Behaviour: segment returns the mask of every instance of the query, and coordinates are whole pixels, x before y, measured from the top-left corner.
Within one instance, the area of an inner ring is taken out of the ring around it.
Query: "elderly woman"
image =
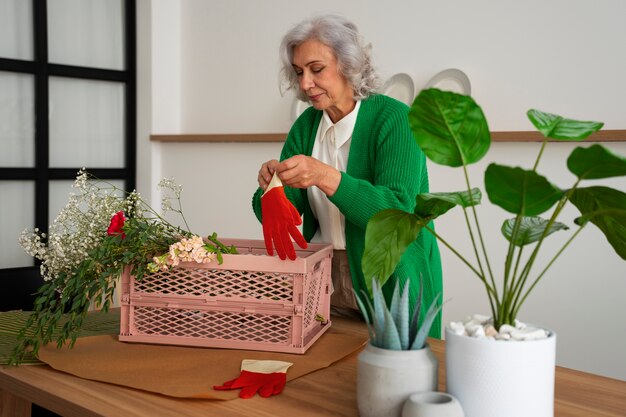
[[[408,109],[406,105],[392,98],[375,93],[378,82],[377,76],[372,66],[368,47],[364,46],[355,24],[340,16],[324,15],[305,20],[293,28],[284,36],[280,48],[283,78],[289,88],[296,88],[300,99],[313,105],[303,112],[291,128],[279,159],[262,163],[258,177],[259,188],[253,198],[253,207],[258,219],[262,220],[261,200],[263,193],[276,183],[272,179],[275,173],[284,187],[284,193],[303,217],[303,235],[307,242],[331,242],[334,247],[332,275],[334,290],[330,300],[334,313],[359,313],[353,290],[358,294],[366,287],[361,266],[366,226],[370,218],[382,209],[397,208],[412,212],[417,193],[428,192],[428,179],[425,158],[412,136],[407,119]],[[383,290],[388,298],[397,280],[401,282],[411,281],[410,289],[412,300],[418,295],[420,275],[424,283],[424,305],[428,306],[442,287],[441,267],[438,248],[432,235],[422,232],[409,248]],[[440,337],[441,319],[432,326],[431,336]]]

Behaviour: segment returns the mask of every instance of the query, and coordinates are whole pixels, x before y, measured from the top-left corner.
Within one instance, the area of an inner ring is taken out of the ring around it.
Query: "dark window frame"
[[[0,167],[0,181],[7,180],[33,181],[35,185],[35,215],[34,224],[39,230],[47,232],[49,215],[49,180],[74,180],[80,167],[49,168],[49,76],[116,82],[123,83],[125,88],[125,125],[124,129],[125,153],[124,168],[94,168],[86,167],[88,171],[99,178],[111,180],[123,180],[125,189],[129,191],[135,189],[136,179],[136,129],[137,125],[136,96],[136,0],[124,0],[124,37],[125,70],[114,70],[48,63],[47,0],[31,0],[33,9],[34,52],[33,61],[0,58],[0,71],[29,74],[34,76],[35,124],[35,166],[26,168]],[[39,264],[34,266],[18,268],[0,268],[0,285],[5,296],[0,296],[0,310],[12,308],[28,308],[32,303],[32,290],[42,282],[39,273]]]

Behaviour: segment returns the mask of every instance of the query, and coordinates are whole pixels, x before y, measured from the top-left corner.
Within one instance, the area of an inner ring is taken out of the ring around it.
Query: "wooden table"
[[[30,403],[34,402],[59,414],[70,417],[110,416],[115,417],[168,417],[253,416],[258,417],[291,416],[357,416],[356,395],[356,376],[357,352],[330,367],[291,381],[281,395],[266,399],[257,396],[248,400],[217,401],[176,399],[113,385],[82,379],[53,370],[47,366],[23,366],[16,368],[0,368],[0,417],[21,417],[30,415]],[[556,372],[555,417],[626,416],[626,382],[558,367]],[[365,324],[334,318],[333,327],[347,333],[366,334]],[[433,339],[430,343],[440,362],[440,391],[445,388],[444,342]]]

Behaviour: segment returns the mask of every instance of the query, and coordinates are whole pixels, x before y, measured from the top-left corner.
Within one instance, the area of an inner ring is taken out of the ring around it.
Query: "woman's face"
[[[298,77],[299,87],[309,99],[313,107],[319,110],[326,110],[333,121],[336,122],[351,111],[355,105],[353,90],[348,81],[339,71],[337,60],[331,48],[317,40],[308,40],[294,48],[292,65]]]

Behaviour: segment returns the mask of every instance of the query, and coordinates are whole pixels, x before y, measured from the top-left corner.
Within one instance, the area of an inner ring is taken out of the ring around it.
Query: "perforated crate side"
[[[306,335],[316,327],[318,321],[316,316],[319,314],[321,320],[328,320],[330,313],[330,301],[331,263],[332,256],[328,256],[315,265],[307,275],[305,282],[306,287],[304,301],[304,335]]]
[[[224,255],[224,264],[184,264],[179,268],[146,276],[142,281],[134,280],[128,267],[122,277],[122,315],[119,340],[139,342],[248,349],[303,353],[330,326],[330,322],[323,324],[315,318],[319,314],[328,320],[330,311],[330,297],[329,293],[332,249],[329,245],[311,244],[308,251],[298,251],[297,261],[284,261],[266,256],[263,241],[224,239],[225,244],[235,244],[242,255]]]
[[[129,324],[129,334],[157,343],[191,344],[204,345],[208,342],[213,346],[222,347],[248,348],[250,343],[265,347],[280,346],[290,347],[292,316],[283,314],[247,311],[246,307],[234,306],[230,309],[217,309],[202,306],[190,307],[142,304],[132,306],[132,320]]]
[[[192,263],[185,263],[179,268],[173,268],[167,271],[161,271],[151,274],[140,281],[133,280],[131,291],[132,295],[159,296],[173,296],[193,300],[215,299],[234,300],[286,301],[291,301],[293,294],[294,274],[288,273],[253,271],[237,269],[233,266],[228,269],[218,269]]]

